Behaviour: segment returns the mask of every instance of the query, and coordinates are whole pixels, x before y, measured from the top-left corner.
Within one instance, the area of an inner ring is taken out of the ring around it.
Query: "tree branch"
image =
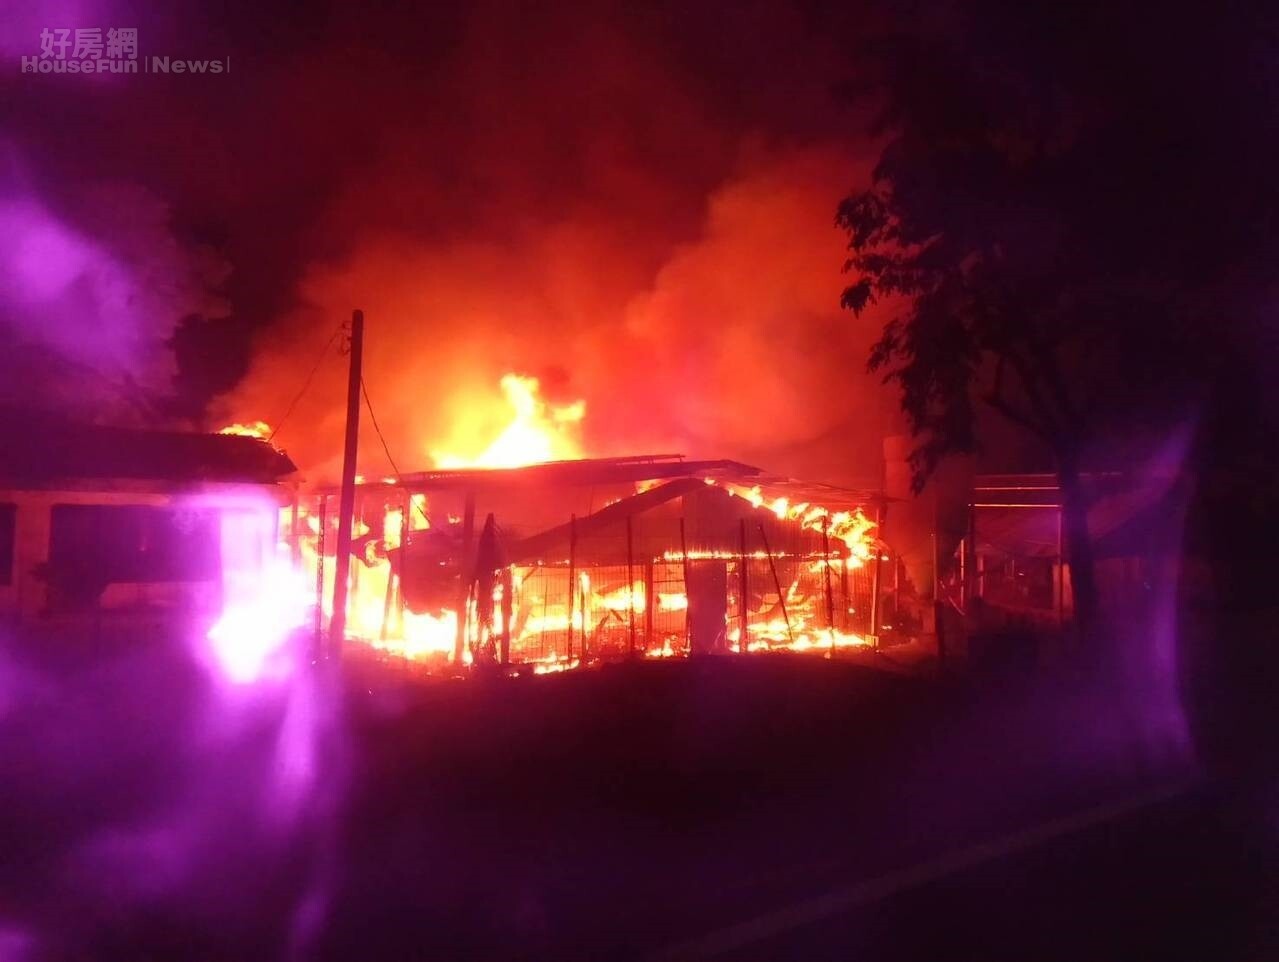
[[[1032,416],[1018,410],[1002,398],[993,394],[983,395],[983,400],[1001,414],[1011,421],[1029,430],[1037,436],[1045,440],[1052,441],[1054,434]]]
[[[1012,363],[1016,368],[1016,361],[1003,354],[997,356],[994,382],[990,391],[982,397],[990,406],[1010,420],[1044,439],[1051,439],[1052,432],[1048,425],[1028,414],[1017,409],[1003,397],[1004,371],[1006,363]]]

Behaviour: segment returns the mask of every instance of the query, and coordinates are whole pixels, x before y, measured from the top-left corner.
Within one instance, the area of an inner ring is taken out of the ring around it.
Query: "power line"
[[[402,474],[389,450],[389,446],[378,423],[364,379],[361,377],[360,386],[363,397],[370,416],[370,420],[397,481],[402,485]],[[429,525],[429,519],[423,507],[415,502],[410,495],[410,503],[415,507]]]
[[[293,398],[284,414],[266,439],[269,444],[279,432],[309,388],[325,357],[346,324],[341,323],[336,328],[313,365],[298,393]]]
[[[371,422],[378,437],[388,461],[398,481],[401,481],[401,473],[393,457],[390,452],[389,447],[377,421],[364,379],[361,377],[360,385],[366,406],[369,412]]]

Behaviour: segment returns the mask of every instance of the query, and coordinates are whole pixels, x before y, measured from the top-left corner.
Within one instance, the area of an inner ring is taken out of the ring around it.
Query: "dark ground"
[[[182,659],[139,653],[102,660],[70,677],[6,666],[0,717],[0,834],[0,959],[541,959],[678,957],[709,934],[789,908],[1093,806],[1172,786],[1180,795],[834,912],[737,947],[726,958],[1272,958],[1276,951],[1279,796],[1265,769],[1199,765],[1180,709],[1164,693],[1023,675],[941,684],[808,657],[641,664],[535,678],[423,685],[352,669],[344,711],[331,718],[309,682],[269,691],[227,693]]]

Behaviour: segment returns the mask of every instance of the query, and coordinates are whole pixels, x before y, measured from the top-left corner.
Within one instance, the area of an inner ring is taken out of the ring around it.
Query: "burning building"
[[[541,672],[630,657],[650,658],[736,652],[832,650],[874,645],[884,632],[880,610],[881,582],[893,559],[878,530],[885,500],[880,494],[782,478],[731,460],[688,460],[674,455],[559,461],[511,468],[435,470],[359,484],[346,633],[384,659],[444,672],[467,664],[525,666]],[[332,606],[337,491],[311,491],[292,508],[285,529],[295,554],[322,585],[324,610]]]

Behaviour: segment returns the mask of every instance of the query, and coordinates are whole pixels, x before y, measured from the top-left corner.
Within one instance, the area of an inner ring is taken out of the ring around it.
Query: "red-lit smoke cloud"
[[[546,13],[527,21],[480,10],[464,19],[446,53],[429,68],[430,84],[356,54],[355,88],[337,94],[345,104],[369,85],[367,107],[379,120],[365,152],[320,210],[297,287],[298,306],[258,338],[245,380],[211,409],[211,421],[279,419],[333,330],[357,306],[367,313],[365,377],[383,429],[402,470],[430,466],[430,452],[470,434],[495,435],[507,414],[497,382],[507,370],[536,375],[552,400],[585,399],[584,441],[591,455],[671,449],[695,455],[752,457],[816,442],[848,459],[874,458],[884,426],[878,381],[863,370],[877,324],[839,310],[843,238],[833,225],[834,206],[844,193],[866,181],[875,150],[854,116],[831,95],[839,56],[793,14],[745,15],[717,35],[678,37],[669,24],[616,10]],[[332,474],[339,446],[344,392],[342,362],[330,355],[278,439],[310,474]],[[381,447],[366,428],[360,466],[370,474],[388,473]],[[388,95],[389,78],[405,85]]]

